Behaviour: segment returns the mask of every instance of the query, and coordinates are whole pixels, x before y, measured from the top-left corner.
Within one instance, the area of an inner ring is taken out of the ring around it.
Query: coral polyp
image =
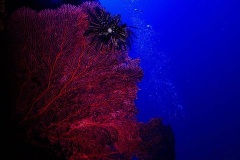
[[[98,49],[102,50],[104,47],[109,50],[127,50],[127,48],[131,49],[131,45],[133,38],[134,34],[132,30],[130,29],[131,27],[126,24],[121,22],[121,16],[119,15],[112,16],[111,14],[102,8],[96,6],[93,10],[89,10],[88,15],[89,13],[89,26],[87,30],[85,31],[84,35],[86,36],[90,36],[91,40],[90,44],[94,44],[96,49]]]

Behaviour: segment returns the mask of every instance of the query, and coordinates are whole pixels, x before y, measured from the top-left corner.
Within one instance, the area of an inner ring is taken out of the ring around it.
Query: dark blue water
[[[144,77],[142,81],[139,85],[140,90],[136,104],[139,109],[138,119],[145,122],[154,117],[162,117],[165,123],[172,126],[176,137],[176,160],[240,160],[240,8],[240,1],[236,0],[150,0],[101,0],[102,5],[113,14],[121,14],[123,21],[138,28],[135,32],[138,38],[134,41],[131,57],[141,59],[141,66],[144,71]]]

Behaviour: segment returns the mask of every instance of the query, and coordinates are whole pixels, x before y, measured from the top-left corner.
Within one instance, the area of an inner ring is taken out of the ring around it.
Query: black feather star
[[[95,48],[98,49],[103,50],[101,49],[106,48],[110,50],[127,50],[127,48],[131,49],[131,44],[133,40],[133,36],[135,36],[130,27],[126,25],[126,23],[122,24],[120,15],[118,15],[112,16],[109,12],[99,7],[97,7],[92,11],[89,10],[88,15],[89,13],[89,25],[87,30],[85,31],[84,36],[91,36],[91,40],[90,44],[95,44]]]

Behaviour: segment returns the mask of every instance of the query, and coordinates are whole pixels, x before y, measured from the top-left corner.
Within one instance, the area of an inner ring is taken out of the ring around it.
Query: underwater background
[[[137,116],[140,122],[146,122],[155,117],[161,118],[164,124],[171,126],[173,130],[175,139],[175,144],[176,160],[239,160],[240,158],[240,89],[240,44],[240,1],[236,0],[184,0],[180,1],[174,0],[100,0],[100,4],[113,15],[120,14],[123,22],[131,26],[135,27],[133,30],[137,37],[134,41],[130,53],[130,58],[140,58],[140,66],[143,70],[144,74],[142,80],[138,85],[139,89],[135,103],[139,112]],[[51,0],[41,1],[37,0],[29,6],[34,6],[36,9],[55,8],[66,2],[63,0]],[[72,0],[70,4],[78,4],[78,0]],[[26,0],[26,4],[34,1]],[[13,6],[12,10],[17,9]]]
[[[134,48],[131,53],[132,57],[141,57],[141,66],[144,71],[144,76],[142,81],[139,85],[140,89],[136,103],[140,111],[138,117],[140,121],[147,121],[152,117],[162,117],[165,124],[170,124],[174,130],[176,145],[176,160],[240,160],[240,115],[240,16],[240,1],[236,0],[184,0],[180,1],[176,0],[150,0],[146,1],[140,0],[101,0],[102,5],[106,7],[110,12],[114,13],[121,14],[124,21],[138,28],[136,31],[138,39],[134,43]]]

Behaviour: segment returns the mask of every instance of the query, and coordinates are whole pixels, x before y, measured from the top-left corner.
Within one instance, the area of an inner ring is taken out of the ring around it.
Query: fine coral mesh
[[[143,73],[139,65],[139,60],[131,59],[128,55],[127,51],[110,51],[106,48],[101,50],[96,50],[95,46],[90,44],[89,38],[83,35],[88,26],[87,12],[100,4],[87,2],[80,6],[64,5],[58,9],[52,10],[45,10],[37,12],[28,8],[23,8],[19,9],[11,16],[8,27],[9,32],[13,38],[11,49],[15,60],[17,92],[15,115],[15,120],[18,126],[23,130],[23,134],[26,139],[27,143],[44,146],[47,148],[53,148],[57,154],[63,155],[68,159],[74,160],[95,159],[130,159],[140,140],[138,125],[136,118],[137,110],[134,103],[138,90],[137,83],[141,80]],[[58,146],[56,149],[51,146]]]

